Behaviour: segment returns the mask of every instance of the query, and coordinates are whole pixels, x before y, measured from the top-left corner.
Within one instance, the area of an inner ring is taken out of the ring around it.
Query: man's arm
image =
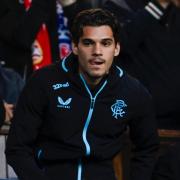
[[[20,179],[33,180],[47,180],[47,177],[45,177],[43,170],[39,168],[35,160],[34,147],[42,122],[43,124],[43,119],[45,112],[45,107],[47,102],[47,98],[43,89],[41,81],[37,76],[38,71],[34,78],[30,79],[22,93],[19,99],[11,126],[7,141],[6,152],[7,163],[11,165]]]
[[[4,102],[3,105],[4,103],[5,115],[5,122],[8,123],[12,120],[13,116],[14,106],[15,105],[11,104]]]
[[[13,117],[14,105],[12,104],[8,104],[10,103],[3,102],[3,101],[0,97],[0,127],[2,126],[4,122],[5,122],[9,123]]]
[[[131,180],[150,180],[152,175],[153,170],[156,160],[157,150],[158,152],[159,141],[157,131],[156,119],[155,118],[152,106],[152,101],[150,96],[148,92],[140,85],[139,86],[139,94],[137,98],[136,102],[138,102],[136,106],[136,113],[133,119],[134,120],[131,120],[129,125],[130,129],[130,137],[132,141],[132,157],[130,165],[131,165],[130,170],[130,174]]]

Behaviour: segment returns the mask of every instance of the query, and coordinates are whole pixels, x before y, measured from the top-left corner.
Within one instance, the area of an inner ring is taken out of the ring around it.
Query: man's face
[[[110,27],[106,25],[101,25],[103,26],[92,27],[94,26],[85,26],[83,29],[83,34],[80,38],[78,44],[73,44],[73,52],[78,56],[79,68],[79,73],[81,73],[89,84],[95,82],[95,85],[96,84],[108,73],[113,61],[114,57],[118,55],[120,50],[120,46],[118,42],[116,45],[113,35],[113,33]]]

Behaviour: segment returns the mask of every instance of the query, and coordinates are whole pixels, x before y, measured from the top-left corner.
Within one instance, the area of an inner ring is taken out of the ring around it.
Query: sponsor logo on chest
[[[67,82],[65,83],[59,83],[52,85],[53,89],[56,90],[63,88],[65,88],[69,87],[69,83]]]
[[[69,99],[63,100],[59,95],[58,98],[58,103],[57,107],[66,109],[70,109],[71,108],[70,104],[71,105],[72,98],[67,98]]]

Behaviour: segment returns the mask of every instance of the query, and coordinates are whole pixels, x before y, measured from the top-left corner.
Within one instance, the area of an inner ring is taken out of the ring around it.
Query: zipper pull
[[[91,107],[90,105],[91,109],[93,109],[95,101],[95,99],[93,97],[91,100]]]

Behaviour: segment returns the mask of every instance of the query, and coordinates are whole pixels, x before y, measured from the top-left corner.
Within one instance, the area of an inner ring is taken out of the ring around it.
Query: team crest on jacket
[[[63,100],[59,95],[58,98],[58,103],[60,103],[56,106],[60,108],[70,109],[70,104],[72,100],[72,98],[68,98],[67,100]]]
[[[123,100],[116,100],[116,103],[111,106],[111,109],[113,113],[112,116],[117,119],[123,117],[126,112],[125,112],[124,108],[127,107],[127,106]]]

